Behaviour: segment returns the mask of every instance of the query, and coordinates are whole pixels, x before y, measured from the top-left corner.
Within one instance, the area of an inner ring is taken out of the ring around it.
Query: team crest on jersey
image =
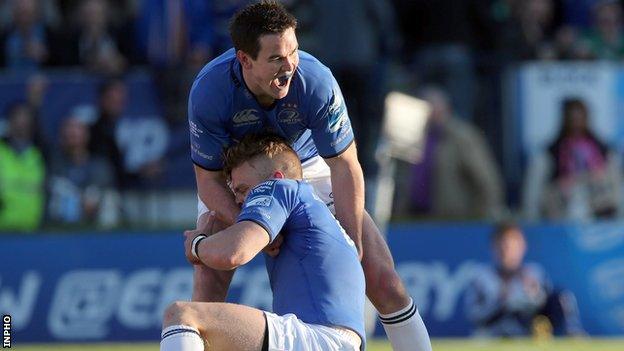
[[[279,123],[288,124],[296,124],[302,121],[299,113],[296,109],[291,107],[287,107],[280,111],[280,112],[277,117],[277,119]]]
[[[232,120],[234,122],[234,126],[236,127],[250,125],[260,123],[260,117],[259,112],[255,109],[246,109],[240,111],[233,115]]]

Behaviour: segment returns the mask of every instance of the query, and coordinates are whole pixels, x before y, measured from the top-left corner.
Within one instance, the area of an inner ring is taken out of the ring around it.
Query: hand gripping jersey
[[[365,287],[364,275],[354,244],[337,222],[324,203],[317,198],[311,185],[305,182],[287,179],[274,179],[262,183],[251,190],[244,203],[237,221],[252,221],[260,225],[269,233],[271,243],[281,231],[284,241],[276,258],[265,256],[269,278],[273,295],[273,312],[282,315],[292,312],[305,323],[347,327],[358,333],[362,340],[363,350],[365,338],[363,315]]]
[[[191,157],[194,163],[205,169],[214,171],[222,169],[222,150],[249,133],[270,132],[283,136],[290,143],[303,162],[317,155],[328,158],[340,155],[353,141],[354,137],[347,111],[340,89],[330,70],[309,54],[299,50],[300,61],[291,82],[288,95],[274,103],[270,108],[262,108],[244,83],[240,64],[236,58],[234,49],[230,49],[206,65],[198,75],[191,88],[188,107],[191,148]]]

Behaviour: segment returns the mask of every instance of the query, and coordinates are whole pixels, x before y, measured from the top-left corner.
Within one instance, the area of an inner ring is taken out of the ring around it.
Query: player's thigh
[[[182,323],[188,323],[197,328],[208,344],[207,350],[225,350],[258,351],[262,349],[266,326],[264,312],[258,309],[242,305],[227,303],[186,303],[182,302],[177,304],[183,311]]]
[[[267,342],[269,351],[280,351],[284,350],[295,351],[324,350],[322,351],[354,351],[358,350],[361,343],[360,339],[355,332],[343,330],[339,331],[333,328],[325,326],[305,323],[299,319],[293,314],[286,314],[281,316],[269,312],[265,312],[267,326],[268,338]]]

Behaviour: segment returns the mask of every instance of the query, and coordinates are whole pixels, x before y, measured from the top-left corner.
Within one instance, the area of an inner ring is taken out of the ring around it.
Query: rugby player
[[[273,293],[273,313],[241,305],[213,302],[177,302],[172,304],[165,313],[160,351],[204,351],[204,341],[210,350],[324,350],[365,350],[365,342],[363,314],[365,295],[364,275],[354,243],[346,234],[324,203],[316,195],[311,185],[302,180],[302,169],[298,156],[282,138],[271,135],[249,135],[226,152],[225,169],[236,192],[236,201],[243,204],[235,224],[209,237],[196,231],[186,232],[185,250],[188,260],[219,270],[230,270],[248,262],[281,233],[283,240],[279,255],[267,258],[267,269]]]
[[[230,25],[230,32],[234,47],[207,64],[198,75],[191,88],[188,107],[192,159],[195,165],[199,202],[198,228],[203,229],[211,209],[216,213],[216,229],[222,229],[234,223],[240,211],[222,174],[222,150],[242,139],[243,135],[265,131],[274,132],[285,138],[297,153],[303,165],[303,176],[315,189],[317,196],[325,202],[354,242],[361,258],[367,284],[367,295],[379,313],[385,330],[395,350],[427,350],[431,348],[428,335],[418,311],[395,270],[393,260],[387,245],[373,221],[364,210],[364,183],[362,170],[358,161],[352,128],[340,89],[330,70],[309,54],[299,50],[295,32],[297,21],[278,2],[263,1],[247,6],[235,15]],[[219,271],[200,265],[195,265],[193,296],[194,301],[224,301],[234,271]],[[279,237],[270,248],[274,254],[279,252]]]

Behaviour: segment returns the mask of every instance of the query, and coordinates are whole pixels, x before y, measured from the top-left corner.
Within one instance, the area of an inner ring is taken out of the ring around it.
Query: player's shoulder
[[[315,95],[316,96],[324,96],[331,95],[334,89],[335,81],[330,69],[309,53],[299,50],[299,64],[297,69],[306,93]]]
[[[189,98],[194,99],[198,102],[213,101],[221,101],[220,99],[227,97],[227,92],[232,84],[231,75],[231,66],[236,58],[234,49],[230,49],[206,64],[197,75],[192,85]]]

